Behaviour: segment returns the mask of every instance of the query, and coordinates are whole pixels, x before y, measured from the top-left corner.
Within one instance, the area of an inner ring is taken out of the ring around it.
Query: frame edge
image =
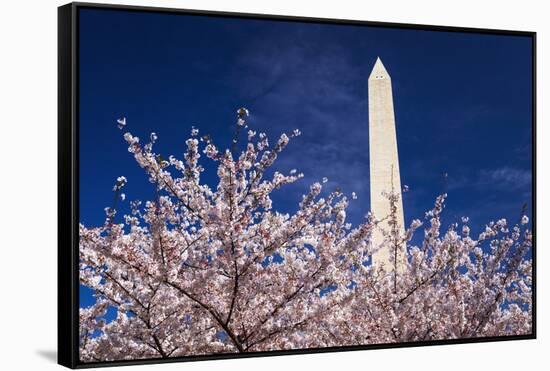
[[[75,303],[78,298],[77,273],[78,256],[75,251],[75,200],[74,196],[75,176],[74,158],[75,150],[75,116],[74,93],[75,79],[74,60],[76,40],[74,30],[75,30],[74,3],[58,6],[58,156],[58,227],[57,234],[58,238],[57,297],[57,363],[70,368],[75,368],[78,363],[78,352],[74,352],[78,347],[78,313],[75,309]]]
[[[78,142],[78,104],[77,100],[78,76],[77,55],[78,51],[77,14],[79,8],[84,8],[184,14],[247,19],[258,19],[333,24],[352,24],[405,29],[423,29],[433,31],[474,33],[529,37],[532,41],[532,83],[532,106],[533,196],[533,234],[535,235],[537,217],[536,202],[536,109],[537,105],[536,72],[536,59],[537,31],[527,31],[419,24],[395,23],[391,22],[248,13],[209,10],[80,2],[73,2],[68,4],[58,7],[58,358],[57,363],[72,369],[188,362],[294,355],[372,350],[423,346],[463,344],[537,339],[536,309],[536,236],[533,242],[533,324],[531,334],[497,337],[437,340],[411,343],[377,344],[365,346],[337,347],[258,352],[237,355],[229,353],[160,359],[161,358],[83,363],[79,361],[78,340],[79,313],[78,308],[79,284],[78,261]]]

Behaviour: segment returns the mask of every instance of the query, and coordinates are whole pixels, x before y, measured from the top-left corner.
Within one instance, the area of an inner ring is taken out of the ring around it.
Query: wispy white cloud
[[[532,175],[531,171],[516,168],[506,167],[489,170],[481,170],[479,176],[477,184],[479,186],[492,186],[500,188],[500,189],[515,190],[523,189],[530,186],[532,181]]]
[[[306,176],[293,186],[288,188],[281,197],[288,201],[300,199],[300,194],[306,192],[312,183],[327,177],[329,181],[324,188],[329,191],[339,188],[346,194],[356,193],[360,198],[351,204],[349,211],[360,219],[369,211],[369,179],[367,89],[368,70],[372,63],[352,60],[350,53],[337,44],[326,43],[322,48],[304,43],[299,32],[283,44],[250,44],[247,52],[243,53],[235,74],[243,73],[239,95],[248,99],[241,103],[251,109],[252,117],[250,124],[254,130],[266,131],[274,141],[277,135],[298,128],[303,134],[291,142],[278,161],[278,169],[284,171],[295,168]]]

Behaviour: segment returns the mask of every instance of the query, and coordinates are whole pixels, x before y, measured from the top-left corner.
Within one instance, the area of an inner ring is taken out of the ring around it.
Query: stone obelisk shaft
[[[384,233],[391,233],[391,207],[389,199],[383,194],[393,192],[399,196],[396,205],[396,214],[397,230],[401,236],[404,231],[404,218],[399,165],[394,110],[393,103],[391,79],[379,57],[375,64],[368,81],[369,113],[369,139],[370,161],[370,185],[371,211],[377,219],[384,219],[373,232],[372,242],[374,247],[382,245],[380,249],[372,255],[374,267],[383,266],[385,270],[390,271],[396,266],[398,272],[403,270],[406,257],[406,247],[404,243],[397,245],[397,260],[395,254],[395,244],[388,243],[388,237],[384,237]]]

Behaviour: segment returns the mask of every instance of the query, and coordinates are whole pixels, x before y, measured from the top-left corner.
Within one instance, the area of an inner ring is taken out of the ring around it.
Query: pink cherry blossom
[[[371,245],[370,236],[379,223],[369,214],[361,224],[353,226],[345,221],[349,200],[339,191],[324,194],[322,183],[314,183],[291,214],[278,212],[271,198],[271,192],[303,178],[294,170],[287,175],[273,169],[279,154],[300,132],[283,134],[271,148],[265,134],[248,133],[248,140],[242,152],[220,150],[209,140],[201,145],[194,131],[187,141],[183,160],[170,156],[167,162],[154,152],[155,134],[147,145],[140,145],[138,138],[129,133],[123,134],[130,152],[158,191],[158,198],[144,202],[131,201],[131,214],[118,216],[114,206],[106,208],[106,222],[100,226],[80,226],[80,282],[95,292],[97,300],[93,306],[80,309],[80,356],[83,361],[99,361],[325,347],[528,334],[532,332],[532,263],[529,255],[533,238],[526,217],[514,226],[503,219],[489,223],[478,237],[471,236],[467,218],[462,218],[462,224],[443,228],[441,221],[446,195],[439,196],[423,220],[415,219],[404,235],[387,230],[385,244],[396,247],[409,242],[404,271],[370,265],[370,256],[378,248]],[[218,183],[213,188],[202,181],[201,151],[205,154],[204,161],[213,161],[217,166]],[[117,310],[117,318],[108,323],[102,318],[111,306]],[[412,237],[423,226],[423,240],[417,245],[411,243]],[[115,186],[117,193],[126,183],[126,178],[120,177]],[[242,120],[250,114],[242,107],[237,114]],[[388,193],[388,202],[395,203],[398,197]]]

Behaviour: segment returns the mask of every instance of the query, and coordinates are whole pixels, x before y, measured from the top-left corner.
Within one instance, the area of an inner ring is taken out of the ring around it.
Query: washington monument
[[[395,266],[398,272],[403,271],[406,260],[406,248],[405,243],[398,244],[397,248],[388,241],[384,242],[391,231],[390,202],[384,194],[394,192],[399,198],[396,204],[396,214],[397,230],[401,236],[404,232],[404,217],[395,122],[392,92],[391,78],[381,61],[378,57],[368,80],[369,132],[370,169],[370,185],[371,211],[376,218],[382,221],[374,231],[372,237],[372,243],[375,248],[383,243],[383,247],[373,254],[372,262],[374,266],[382,266],[387,270],[392,270]]]

